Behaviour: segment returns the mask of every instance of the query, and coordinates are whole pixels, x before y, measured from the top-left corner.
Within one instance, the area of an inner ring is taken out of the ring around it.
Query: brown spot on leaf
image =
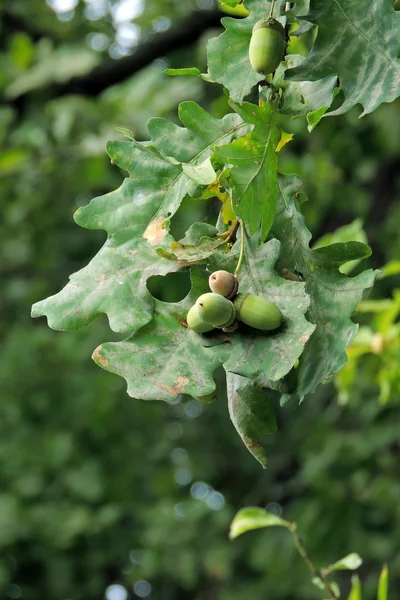
[[[246,436],[243,437],[244,442],[248,448],[253,450],[255,451],[263,448],[263,446],[260,442],[252,440],[252,439]]]
[[[102,346],[100,344],[94,351],[92,355],[93,360],[98,364],[104,367],[108,366],[109,362],[108,360],[101,355]]]
[[[304,346],[308,341],[310,337],[310,335],[308,334],[305,335],[300,338],[300,343]]]
[[[162,389],[172,396],[175,397],[185,392],[185,386],[189,381],[188,377],[182,376],[178,376],[174,383],[176,384],[171,387],[161,383],[155,381],[155,385]]]
[[[97,278],[96,276],[96,280],[102,281],[106,280],[106,275],[104,274],[99,275]]]
[[[164,238],[166,234],[165,225],[165,217],[158,217],[149,223],[142,237],[147,240],[152,246],[158,245]]]

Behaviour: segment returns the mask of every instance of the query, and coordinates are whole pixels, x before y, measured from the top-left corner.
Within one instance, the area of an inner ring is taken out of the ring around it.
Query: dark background
[[[34,600],[122,600],[139,597],[160,600],[306,600],[323,597],[313,584],[286,531],[272,529],[253,533],[230,543],[227,536],[232,515],[244,505],[259,505],[298,523],[305,542],[317,564],[327,564],[354,550],[365,559],[360,571],[366,600],[376,598],[377,577],[384,562],[389,562],[392,600],[400,583],[399,340],[396,325],[388,348],[379,356],[370,352],[349,372],[355,381],[344,390],[342,380],[321,389],[299,406],[294,403],[278,410],[279,431],[270,441],[268,471],[263,471],[242,444],[230,422],[223,394],[217,403],[205,406],[186,396],[173,405],[136,401],[127,397],[123,380],[100,370],[89,358],[97,344],[116,338],[102,318],[80,332],[62,333],[50,331],[44,320],[30,320],[30,304],[56,292],[66,283],[69,274],[85,265],[104,241],[104,233],[81,230],[72,220],[73,211],[94,197],[120,186],[124,174],[111,165],[105,151],[106,139],[122,139],[115,127],[130,128],[140,140],[147,137],[145,123],[150,116],[166,116],[176,120],[176,106],[184,99],[195,100],[217,117],[225,113],[228,104],[221,88],[188,78],[166,78],[165,67],[196,66],[206,71],[205,46],[208,37],[218,34],[220,14],[212,1],[125,0],[120,2],[100,0],[15,0],[0,3],[0,188],[1,215],[0,494],[0,598]],[[344,116],[324,119],[311,135],[302,121],[285,120],[285,129],[296,133],[295,139],[281,154],[282,169],[302,176],[309,199],[303,210],[316,238],[358,218],[363,223],[374,254],[365,266],[377,267],[400,257],[400,103],[394,102],[359,120],[359,106]],[[213,218],[213,204],[193,200],[185,202],[172,223],[174,232],[183,232],[192,221]],[[400,280],[399,275],[380,280],[370,298],[390,299]],[[379,315],[360,315],[361,324],[379,332],[383,326]],[[384,405],[378,400],[381,377],[390,379],[389,401]],[[339,580],[348,592],[349,575]]]

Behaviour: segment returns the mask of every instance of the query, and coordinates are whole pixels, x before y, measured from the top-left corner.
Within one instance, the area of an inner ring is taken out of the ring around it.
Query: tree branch
[[[156,59],[180,48],[191,45],[197,40],[206,29],[220,25],[221,15],[219,11],[195,11],[185,20],[170,27],[167,31],[154,34],[140,44],[132,55],[116,60],[108,59],[84,76],[75,77],[64,83],[54,83],[46,88],[42,88],[37,92],[42,97],[54,98],[70,94],[77,94],[95,97],[109,87],[125,80],[148,65]],[[19,107],[34,96],[36,92],[28,92],[15,99]]]

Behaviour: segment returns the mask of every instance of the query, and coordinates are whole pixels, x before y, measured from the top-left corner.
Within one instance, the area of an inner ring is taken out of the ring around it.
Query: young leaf
[[[326,573],[330,573],[334,571],[343,570],[354,570],[358,568],[362,564],[362,560],[360,556],[356,553],[351,553],[333,564],[329,566],[325,569]]]
[[[227,373],[227,389],[229,414],[232,422],[247,448],[265,469],[267,462],[265,445],[271,434],[275,433],[277,429],[275,412],[271,401],[266,391],[254,384],[248,379],[231,373]]]
[[[354,575],[351,580],[352,586],[350,593],[348,597],[348,600],[362,600],[362,595],[361,584],[358,576]]]
[[[387,565],[385,565],[382,570],[379,580],[378,589],[378,593],[377,600],[387,600],[388,594],[388,569]]]
[[[313,48],[307,58],[298,66],[287,71],[285,75],[286,79],[293,81],[314,81],[337,74],[345,99],[339,108],[330,114],[342,114],[359,102],[364,108],[363,115],[371,112],[384,102],[390,102],[400,95],[400,64],[398,57],[400,42],[400,14],[393,10],[393,2],[385,0],[372,0],[368,2],[359,2],[359,0],[312,0],[310,4],[310,12],[305,18],[318,26],[318,34]]]
[[[253,530],[263,528],[279,526],[289,528],[293,527],[291,523],[284,520],[279,517],[268,512],[261,508],[255,507],[250,507],[239,510],[235,516],[231,524],[229,538],[234,539],[247,532]]]
[[[173,239],[168,233],[168,220],[178,209],[182,200],[192,185],[192,181],[183,170],[182,163],[195,167],[205,162],[212,153],[211,146],[228,143],[234,138],[247,132],[250,128],[237,114],[228,114],[221,121],[212,117],[194,102],[183,102],[179,108],[179,117],[185,127],[180,127],[164,119],[156,118],[149,121],[149,131],[153,137],[151,142],[111,142],[106,146],[111,159],[119,166],[129,172],[129,177],[118,190],[95,199],[87,206],[78,210],[75,215],[77,224],[90,229],[104,229],[108,235],[107,241],[88,266],[71,276],[69,284],[58,294],[35,304],[32,311],[32,317],[47,316],[50,327],[62,330],[72,330],[86,325],[101,313],[107,314],[112,330],[119,332],[133,332],[150,321],[155,303],[146,286],[146,279],[152,275],[164,275],[180,268],[178,264],[158,257],[155,248],[162,246],[166,251]]]
[[[376,275],[371,269],[353,278],[341,274],[333,262],[321,263],[308,246],[312,236],[306,226],[297,201],[300,197],[301,182],[296,175],[281,177],[279,183],[280,193],[277,216],[271,233],[283,243],[278,267],[300,272],[306,281],[306,290],[312,299],[307,317],[316,324],[316,328],[301,358],[298,373],[298,393],[301,399],[313,392],[319,383],[329,380],[346,364],[346,350],[356,334],[358,327],[351,319],[351,315],[362,298],[364,291],[372,286]]]
[[[277,196],[277,170],[278,160],[276,152],[281,135],[281,131],[275,123],[277,114],[273,104],[268,103],[263,106],[258,106],[248,103],[239,106],[232,103],[233,107],[247,123],[255,125],[253,131],[247,135],[227,145],[215,148],[215,154],[231,167],[230,174],[228,180],[232,190],[232,204],[236,215],[246,221],[252,233],[261,225],[261,240],[265,239],[272,225],[276,210]]]

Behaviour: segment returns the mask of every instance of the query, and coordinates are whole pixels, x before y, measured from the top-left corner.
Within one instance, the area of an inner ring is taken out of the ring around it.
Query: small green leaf
[[[358,568],[362,564],[362,560],[360,556],[356,553],[351,553],[333,564],[328,566],[325,572],[329,573],[340,570],[354,570]]]
[[[116,127],[116,130],[123,135],[132,141],[136,141],[135,140],[133,133],[128,129],[121,127]]]
[[[255,507],[249,507],[240,510],[235,516],[231,524],[229,538],[234,539],[249,531],[262,528],[279,526],[291,529],[293,525],[277,516],[270,513],[261,508]]]
[[[362,600],[362,595],[361,584],[358,576],[354,575],[351,580],[352,586],[350,593],[348,597],[348,600]]]
[[[227,389],[229,414],[232,422],[248,450],[260,463],[265,469],[267,461],[265,444],[269,441],[271,434],[275,433],[277,429],[276,418],[272,402],[265,390],[254,384],[248,379],[231,373],[227,373]]]
[[[325,591],[325,586],[321,578],[319,577],[315,577],[313,578],[312,579],[312,583],[319,589],[323,591]]]
[[[201,73],[198,68],[192,67],[188,67],[190,68],[169,68],[164,70],[164,73],[169,76],[194,76],[201,77]]]
[[[396,275],[400,273],[400,260],[392,260],[383,267],[380,269],[381,273],[379,277],[380,278],[388,277],[391,276]]]
[[[198,77],[209,83],[215,83],[208,73],[201,73],[198,68],[192,67],[187,68],[181,68],[177,69],[171,68],[165,69],[164,72],[166,75],[174,77],[179,76],[191,76]]]
[[[388,569],[387,565],[385,565],[382,570],[379,580],[378,589],[378,593],[377,600],[387,600],[388,594]]]
[[[329,106],[324,106],[320,108],[320,109],[312,111],[309,112],[306,117],[308,126],[308,131],[311,133],[316,126],[318,125],[322,118],[329,108]]]

